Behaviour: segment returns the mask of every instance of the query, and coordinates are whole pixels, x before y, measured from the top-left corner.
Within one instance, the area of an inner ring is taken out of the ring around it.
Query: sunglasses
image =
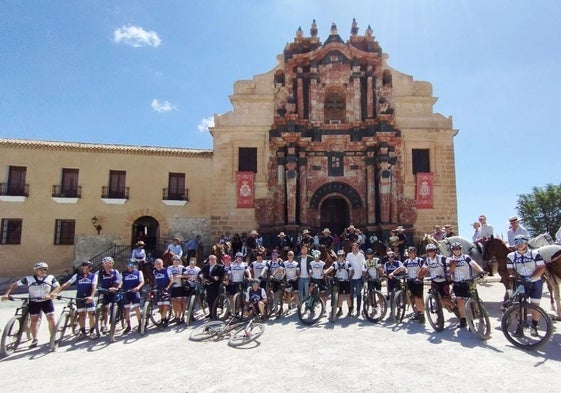
[[[524,240],[518,239],[513,242],[516,244],[524,244],[528,243]]]

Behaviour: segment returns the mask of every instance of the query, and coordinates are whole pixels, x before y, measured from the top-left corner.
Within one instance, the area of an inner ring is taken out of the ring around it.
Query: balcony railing
[[[129,199],[129,187],[126,187],[121,190],[110,190],[108,186],[103,186],[102,189],[102,193],[101,198],[108,199]]]
[[[64,188],[60,185],[53,185],[52,190],[52,197],[65,198],[81,198],[81,186],[76,186],[78,187],[74,189]]]
[[[21,185],[22,184],[13,185],[15,184],[4,183],[0,183],[0,195],[5,196],[21,196],[28,197],[29,195],[29,184]]]
[[[162,199],[165,200],[186,201],[188,201],[188,189],[180,190],[171,190],[171,191],[167,188],[163,188],[163,194]]]

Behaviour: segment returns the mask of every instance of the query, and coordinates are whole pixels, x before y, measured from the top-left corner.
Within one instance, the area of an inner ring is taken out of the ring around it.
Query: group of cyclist
[[[327,277],[332,277],[339,295],[337,316],[341,316],[343,301],[347,303],[348,317],[359,317],[361,312],[361,290],[365,280],[370,288],[381,290],[381,278],[387,279],[387,297],[400,283],[400,275],[405,273],[415,312],[412,319],[424,324],[424,278],[429,276],[432,288],[439,293],[446,308],[457,312],[460,317],[459,328],[467,327],[463,305],[469,296],[468,282],[484,270],[463,251],[461,242],[451,244],[451,257],[440,256],[435,244],[427,244],[424,258],[418,256],[416,247],[409,247],[402,262],[391,249],[384,255],[375,255],[372,249],[362,251],[357,242],[352,242],[351,252],[337,251],[335,260],[328,266],[317,249],[308,254],[309,246],[302,243],[298,257],[291,249],[286,255],[286,260],[280,259],[278,250],[271,251],[271,260],[264,260],[263,252],[257,252],[253,262],[247,264],[242,253],[238,252],[232,257],[226,254],[217,265],[215,255],[212,263],[201,269],[196,266],[196,258],[191,258],[188,266],[181,265],[181,255],[173,255],[173,265],[166,268],[160,258],[154,261],[154,286],[158,293],[157,302],[162,317],[160,322],[165,328],[170,322],[183,323],[189,293],[198,285],[224,285],[230,301],[237,292],[244,291],[246,305],[263,315],[268,301],[266,288],[272,290],[273,296],[285,296],[289,309],[298,305],[313,286],[319,288],[323,301],[327,300]],[[40,261],[33,266],[33,274],[11,284],[1,300],[5,300],[16,287],[27,285],[30,299],[32,347],[37,346],[37,332],[41,311],[47,316],[50,333],[54,334],[54,306],[51,300],[70,285],[76,284],[76,299],[81,335],[96,338],[94,330],[94,297],[97,292],[102,293],[105,314],[116,293],[121,292],[124,298],[126,328],[123,333],[131,332],[131,309],[135,313],[140,331],[141,311],[141,292],[145,281],[136,261],[132,258],[123,274],[116,270],[112,257],[105,257],[97,274],[92,272],[93,264],[88,261],[82,263],[80,272],[75,274],[62,287],[48,271],[48,264]],[[545,270],[545,263],[537,251],[528,249],[527,235],[517,235],[514,240],[516,250],[509,254],[507,267],[511,273],[533,284],[530,294],[531,302],[539,304],[542,292],[541,276]],[[207,290],[208,303],[211,307],[209,318],[215,317],[212,311],[213,302]],[[170,305],[173,311],[173,321],[166,319]],[[278,318],[284,313],[281,307],[276,314]],[[86,329],[86,319],[89,323],[89,333]],[[532,325],[537,331],[537,320]],[[353,312],[356,298],[356,315]],[[450,296],[453,291],[455,302]],[[285,287],[286,293],[279,293]],[[102,332],[108,328],[101,326]]]

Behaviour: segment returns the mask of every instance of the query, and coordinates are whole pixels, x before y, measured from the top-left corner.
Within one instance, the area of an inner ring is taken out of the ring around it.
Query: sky
[[[509,217],[515,214],[519,194],[532,193],[532,188],[561,183],[558,168],[561,73],[561,2],[554,0],[519,1],[515,0],[375,0],[353,1],[313,0],[71,1],[1,0],[0,5],[0,137],[60,141],[212,149],[212,139],[208,131],[214,115],[233,110],[229,97],[237,80],[249,80],[276,67],[276,59],[301,26],[307,37],[313,18],[317,21],[320,40],[326,40],[332,22],[336,22],[341,39],[348,41],[352,19],[356,18],[361,36],[369,24],[388,59],[389,66],[418,80],[431,82],[437,101],[434,112],[453,117],[453,127],[459,131],[455,139],[459,234],[471,238],[473,221],[484,213],[498,236],[506,236]]]

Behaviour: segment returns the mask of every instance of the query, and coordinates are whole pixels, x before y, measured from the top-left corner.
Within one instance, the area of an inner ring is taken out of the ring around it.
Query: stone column
[[[366,107],[367,112],[366,117],[370,119],[374,118],[374,93],[373,89],[374,87],[374,83],[372,75],[369,75],[367,78],[366,96],[367,108]]]
[[[298,174],[296,170],[296,162],[287,162],[285,175],[286,181],[286,194],[287,216],[287,224],[296,224],[296,207],[297,199],[296,201],[297,190]]]
[[[303,69],[302,67],[298,67],[297,72],[298,76],[297,77],[297,112],[299,120],[304,118],[304,100],[303,81],[302,77]]]
[[[391,196],[393,179],[391,167],[390,163],[386,161],[382,161],[380,164],[379,183],[380,202],[380,206],[381,222],[386,223],[390,222],[391,202]]]
[[[375,186],[376,178],[375,171],[374,167],[375,161],[374,157],[366,157],[366,187],[367,193],[366,197],[367,203],[367,224],[374,224],[376,221],[376,199]]]
[[[300,207],[300,217],[299,215],[300,222],[307,222],[307,213],[308,209],[307,202],[307,182],[306,184],[307,176],[307,160],[305,156],[305,152],[301,152],[299,162],[299,170],[300,180],[299,184],[300,200],[299,199]]]

